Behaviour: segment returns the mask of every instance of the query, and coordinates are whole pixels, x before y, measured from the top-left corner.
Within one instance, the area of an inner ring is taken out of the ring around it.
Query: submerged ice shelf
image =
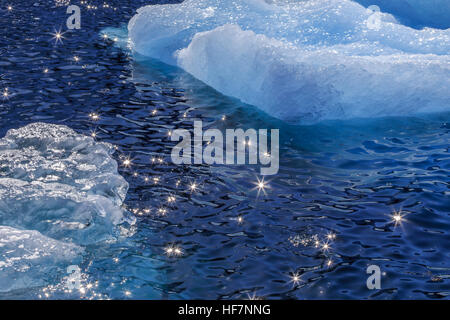
[[[0,292],[44,284],[42,274],[74,260],[83,250],[83,246],[116,239],[116,225],[127,220],[120,207],[126,195],[128,184],[123,177],[118,174],[116,161],[111,157],[114,149],[110,144],[97,142],[92,138],[78,134],[69,127],[43,123],[34,123],[18,129],[12,129],[0,141]]]
[[[331,119],[345,119],[359,117],[397,116],[446,111],[450,109],[450,30],[430,29],[417,30],[400,24],[393,15],[383,13],[379,15],[381,22],[377,30],[368,27],[368,21],[373,13],[357,3],[349,0],[270,1],[256,0],[233,1],[207,0],[188,0],[180,4],[152,5],[141,8],[128,24],[129,35],[133,49],[140,54],[180,67],[224,94],[236,97],[245,102],[256,106],[274,117],[294,123],[308,123]]]

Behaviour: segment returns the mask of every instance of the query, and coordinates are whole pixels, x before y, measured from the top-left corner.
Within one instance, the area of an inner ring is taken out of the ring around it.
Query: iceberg
[[[135,222],[126,216],[121,208],[128,189],[128,183],[117,173],[117,163],[111,156],[114,150],[112,145],[95,141],[92,137],[84,136],[65,126],[43,123],[33,123],[21,128],[9,130],[4,138],[0,139],[0,292],[43,285],[47,280],[52,279],[56,271],[69,264],[83,253],[83,247],[105,241],[114,241],[120,234],[123,223],[133,224]]]
[[[414,27],[429,27],[445,29],[450,28],[450,21],[449,17],[450,13],[450,1],[446,0],[369,0],[356,0],[357,2],[362,4],[367,7],[373,5],[379,6],[382,11],[391,13],[404,23]]]
[[[54,278],[61,269],[59,266],[68,265],[77,259],[78,256],[83,252],[82,248],[73,244],[61,242],[44,236],[37,231],[16,229],[11,227],[4,226],[0,226],[0,292],[6,292],[14,290],[39,286],[43,286],[48,282],[49,278]]]
[[[139,54],[158,59],[168,64],[178,66],[222,93],[239,99],[244,102],[258,107],[272,116],[293,123],[307,124],[324,120],[397,116],[446,111],[450,110],[450,30],[430,29],[417,30],[400,24],[393,15],[386,13],[376,13],[353,1],[343,0],[275,1],[253,0],[231,1],[209,0],[188,0],[180,4],[151,5],[140,8],[128,25],[131,47]],[[376,18],[376,28],[370,23]]]

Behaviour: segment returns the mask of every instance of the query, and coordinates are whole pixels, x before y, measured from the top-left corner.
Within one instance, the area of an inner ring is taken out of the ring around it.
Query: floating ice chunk
[[[330,119],[345,119],[355,117],[371,117],[445,111],[450,109],[450,30],[425,29],[417,30],[398,24],[392,15],[379,13],[379,25],[375,30],[367,23],[374,13],[354,1],[343,0],[277,1],[271,3],[261,0],[225,1],[215,0],[187,0],[181,4],[148,6],[139,9],[137,14],[130,20],[128,27],[132,46],[137,52],[183,68],[196,77],[224,94],[236,97],[247,103],[257,106],[273,116],[295,123],[307,123]]]
[[[444,111],[450,109],[450,59],[431,55],[418,55],[395,53],[389,55],[369,56],[346,55],[344,51],[362,50],[351,45],[310,50],[292,46],[283,42],[258,35],[251,31],[242,31],[237,25],[228,25],[206,32],[197,34],[189,46],[179,52],[179,65],[194,76],[227,95],[238,97],[245,102],[257,106],[273,116],[290,122],[299,123],[315,122],[326,119],[344,119],[356,117],[373,117]]]
[[[37,231],[25,230],[21,230],[10,227],[0,226],[0,292],[9,292],[7,291],[46,285],[50,279],[56,277],[61,271],[65,271],[63,267],[77,261],[77,257],[84,251],[79,247],[73,244],[61,242],[44,236]]]
[[[115,226],[125,220],[121,207],[129,185],[117,172],[117,163],[111,156],[113,149],[111,145],[94,141],[91,137],[80,135],[68,127],[42,123],[34,123],[16,130],[10,130],[0,142],[0,224],[25,229],[34,229],[51,238],[68,241],[83,245],[114,238]]]

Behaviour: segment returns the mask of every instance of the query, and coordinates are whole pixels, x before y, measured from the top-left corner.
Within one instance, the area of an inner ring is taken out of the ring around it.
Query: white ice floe
[[[275,117],[294,123],[309,123],[329,119],[344,119],[358,117],[399,116],[450,110],[450,30],[430,29],[417,30],[400,24],[391,14],[372,12],[354,1],[345,0],[274,1],[252,0],[227,1],[215,0],[188,0],[180,4],[162,5],[152,5],[141,8],[128,24],[129,35],[133,49],[143,55],[159,59],[166,63],[179,66],[196,77],[224,94],[236,97],[245,102],[256,106]]]
[[[0,292],[7,292],[13,290],[46,285],[49,280],[57,277],[59,273],[63,270],[62,265],[73,263],[82,252],[82,248],[73,244],[61,242],[44,236],[37,231],[16,229],[11,227],[4,226],[0,226]]]

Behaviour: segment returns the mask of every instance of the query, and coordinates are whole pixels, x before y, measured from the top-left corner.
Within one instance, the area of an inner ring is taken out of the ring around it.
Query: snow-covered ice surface
[[[117,172],[117,163],[111,156],[114,150],[111,144],[96,142],[93,138],[81,135],[66,126],[42,123],[33,123],[24,127],[8,131],[5,137],[0,140],[0,292],[16,289],[43,285],[47,279],[52,279],[58,267],[66,266],[82,253],[83,246],[116,239],[117,233],[116,226],[127,220],[120,207],[126,195],[128,184]]]
[[[359,117],[397,116],[444,111],[450,110],[450,30],[430,29],[417,30],[401,24],[390,14],[380,13],[375,16],[381,23],[373,25],[374,13],[356,2],[345,0],[273,1],[255,0],[226,1],[215,0],[188,0],[180,4],[151,5],[139,9],[137,14],[130,20],[128,27],[131,44],[136,52],[180,67],[224,94],[236,97],[249,104],[255,105],[272,116],[294,123],[309,123],[330,119],[345,119]]]

